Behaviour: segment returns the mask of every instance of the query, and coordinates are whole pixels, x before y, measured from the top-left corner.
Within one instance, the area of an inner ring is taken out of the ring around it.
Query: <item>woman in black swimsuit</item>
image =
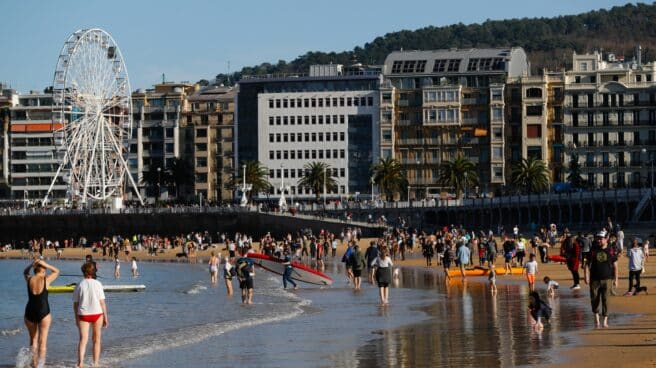
[[[26,306],[24,320],[30,336],[30,344],[34,366],[41,366],[45,364],[48,334],[51,322],[50,308],[49,308],[47,287],[58,277],[60,271],[56,267],[52,266],[41,260],[37,260],[25,268],[24,275],[27,284],[28,294],[28,302]],[[34,270],[34,275],[29,277],[29,272],[32,267]],[[46,275],[46,270],[52,271]]]

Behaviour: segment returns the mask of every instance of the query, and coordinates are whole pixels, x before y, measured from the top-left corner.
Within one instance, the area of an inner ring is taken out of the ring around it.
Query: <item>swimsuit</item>
[[[92,315],[79,315],[79,319],[82,321],[91,323],[95,323],[103,314],[94,314]]]
[[[41,293],[36,295],[31,293],[29,287],[29,282],[28,285],[28,302],[25,309],[25,319],[33,323],[40,323],[50,312],[48,300],[48,294],[45,277],[44,278],[44,285]]]
[[[218,266],[216,265],[210,265],[210,272],[215,273],[219,272],[218,271]]]

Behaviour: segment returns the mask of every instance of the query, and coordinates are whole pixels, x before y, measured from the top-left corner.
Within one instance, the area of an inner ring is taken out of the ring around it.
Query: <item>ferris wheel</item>
[[[122,54],[112,36],[101,29],[82,29],[70,35],[61,50],[54,75],[53,86],[53,108],[52,115],[57,156],[61,163],[44,199],[45,205],[55,185],[67,184],[67,198],[85,203],[91,200],[103,201],[111,199],[123,199],[128,180],[139,200],[143,202],[126,161],[132,130],[132,115],[131,92],[128,75]]]

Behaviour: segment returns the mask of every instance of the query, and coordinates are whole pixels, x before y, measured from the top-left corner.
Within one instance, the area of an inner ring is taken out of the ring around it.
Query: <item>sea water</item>
[[[390,306],[380,306],[377,287],[364,282],[362,291],[355,293],[347,282],[341,263],[329,263],[325,271],[335,280],[333,287],[322,288],[305,284],[295,291],[282,289],[281,277],[258,269],[255,278],[254,305],[241,305],[238,284],[234,283],[235,295],[228,298],[222,278],[215,287],[209,283],[207,265],[139,262],[139,278],[132,278],[126,263],[120,280],[113,279],[112,262],[99,262],[99,280],[106,284],[144,284],[148,288],[142,293],[106,293],[110,327],[103,331],[102,365],[109,367],[198,367],[202,366],[315,367],[337,367],[424,366],[438,364],[449,366],[501,366],[554,362],[554,350],[571,342],[567,332],[584,326],[589,319],[584,304],[569,293],[553,300],[555,320],[540,334],[532,333],[528,326],[526,289],[523,281],[499,286],[497,297],[491,297],[484,283],[476,282],[446,286],[437,271],[403,270],[390,292]],[[16,366],[19,359],[24,360],[28,337],[22,320],[27,292],[22,276],[26,261],[9,260],[0,262],[0,366]],[[49,367],[71,367],[75,365],[77,336],[72,307],[71,294],[49,294],[53,321],[49,337],[47,361]],[[52,261],[65,274],[79,274],[80,261]],[[74,282],[81,278],[61,276],[54,284]],[[557,319],[561,313],[567,316],[566,322]],[[89,344],[87,356],[92,352]]]

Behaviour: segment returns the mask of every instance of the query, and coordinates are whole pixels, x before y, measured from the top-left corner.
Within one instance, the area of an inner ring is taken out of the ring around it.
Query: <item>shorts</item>
[[[210,268],[210,272],[213,273],[217,273],[218,271],[218,267],[215,265],[211,265]]]
[[[234,258],[235,256],[235,251],[233,250],[229,250],[229,256],[230,258]]]
[[[535,275],[533,274],[527,274],[527,281],[532,284],[535,283]]]
[[[361,277],[362,270],[360,269],[352,269],[354,277]]]
[[[513,259],[512,253],[506,253],[504,256],[505,262],[509,263],[510,261],[511,263],[512,257]]]
[[[78,316],[81,322],[82,321],[90,323],[95,323],[99,318],[103,316],[103,314],[94,314],[92,315],[80,315]]]
[[[240,280],[240,288],[243,289],[253,289],[254,287],[253,279],[251,278],[244,280]]]

